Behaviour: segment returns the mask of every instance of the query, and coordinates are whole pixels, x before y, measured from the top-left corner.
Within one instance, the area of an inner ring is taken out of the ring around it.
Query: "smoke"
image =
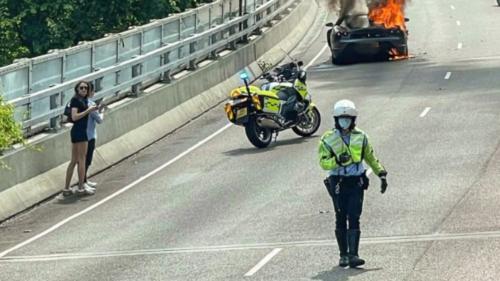
[[[368,7],[370,8],[378,6],[382,6],[386,5],[386,4],[388,0],[367,0]],[[407,6],[405,5],[411,1],[409,0],[396,0],[392,2],[396,2],[402,4],[404,5],[402,6]]]
[[[327,0],[328,6],[331,10],[336,11],[341,11],[341,10],[354,12],[356,11],[352,10],[359,6],[360,2],[364,2],[366,5],[366,7],[370,8],[386,4],[388,0]],[[409,1],[410,0],[396,0],[401,2],[406,5]]]

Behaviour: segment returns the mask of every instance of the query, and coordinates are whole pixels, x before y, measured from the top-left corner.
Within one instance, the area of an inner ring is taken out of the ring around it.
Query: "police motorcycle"
[[[291,129],[299,136],[306,137],[313,135],[320,128],[321,117],[318,109],[312,101],[311,96],[307,89],[306,82],[306,72],[302,69],[303,63],[299,61],[283,65],[274,69],[274,73],[268,72],[263,73],[257,80],[264,81],[260,86],[250,85],[249,77],[245,72],[239,76],[245,85],[232,90],[228,101],[225,105],[225,110],[228,120],[236,125],[243,126],[248,139],[256,148],[265,148],[271,143],[274,135],[276,139],[280,131]],[[291,107],[289,97],[296,98]]]

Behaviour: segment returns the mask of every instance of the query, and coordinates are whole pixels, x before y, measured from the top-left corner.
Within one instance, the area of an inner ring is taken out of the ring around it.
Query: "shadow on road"
[[[348,281],[351,277],[355,276],[372,271],[378,271],[383,269],[381,268],[358,268],[354,269],[350,268],[342,268],[337,266],[332,269],[333,270],[328,271],[324,271],[320,272],[315,276],[311,278],[312,280],[333,281]]]
[[[88,201],[90,196],[86,195],[78,195],[74,194],[70,196],[65,197],[60,194],[56,196],[57,201],[56,199],[55,203],[57,204],[64,205],[75,204],[73,203]]]
[[[276,147],[272,145],[269,146],[269,147],[261,149],[254,147],[240,148],[223,152],[225,155],[230,156],[235,156],[248,155],[264,153],[268,152],[274,149]]]
[[[314,140],[318,137],[315,135],[308,137],[302,137],[292,138],[284,140],[278,140],[274,145],[280,146],[284,146],[291,145],[299,144],[311,141],[312,140]]]
[[[245,148],[240,148],[223,152],[226,156],[234,156],[249,155],[256,154],[265,153],[280,147],[281,146],[296,145],[300,144],[314,140],[319,136],[314,135],[310,137],[300,137],[283,140],[279,140],[279,136],[277,142],[272,142],[267,148],[259,149],[253,146]]]

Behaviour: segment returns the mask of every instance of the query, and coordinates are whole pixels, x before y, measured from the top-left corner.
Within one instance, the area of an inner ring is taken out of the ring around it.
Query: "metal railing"
[[[296,2],[298,0],[246,0],[246,7],[240,8],[240,0],[221,0],[160,20],[154,20],[149,24],[137,27],[132,27],[127,31],[117,34],[111,34],[102,39],[90,42],[82,42],[77,46],[63,50],[55,50],[46,55],[30,59],[23,59],[11,65],[0,68],[0,91],[3,87],[4,99],[15,106],[15,119],[20,122],[27,135],[32,134],[34,129],[46,128],[59,129],[65,105],[74,94],[74,85],[80,80],[92,81],[96,88],[96,99],[114,97],[123,94],[138,95],[143,87],[158,81],[169,82],[172,74],[183,70],[196,68],[197,63],[208,58],[215,59],[221,50],[235,48],[238,41],[245,41],[249,35],[257,31]]]

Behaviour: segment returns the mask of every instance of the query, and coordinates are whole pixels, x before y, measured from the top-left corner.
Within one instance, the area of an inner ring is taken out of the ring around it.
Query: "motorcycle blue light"
[[[240,78],[243,80],[247,80],[249,78],[247,73],[245,72],[244,72],[240,74]]]

